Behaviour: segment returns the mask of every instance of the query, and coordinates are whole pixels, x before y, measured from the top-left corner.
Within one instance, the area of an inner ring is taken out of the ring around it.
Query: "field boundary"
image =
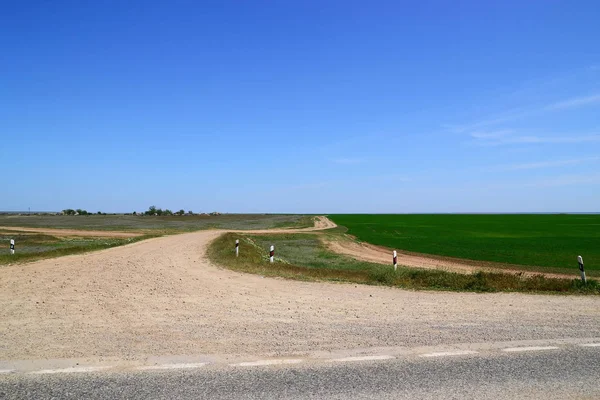
[[[577,270],[573,274],[544,272],[537,270],[530,270],[526,268],[536,268],[536,266],[525,266],[455,258],[411,252],[397,249],[398,259],[398,265],[411,268],[430,269],[469,274],[481,271],[499,273],[507,273],[526,276],[541,276],[558,279],[576,279],[579,275]],[[349,234],[335,239],[331,236],[326,237],[321,236],[322,241],[328,250],[338,254],[346,255],[358,260],[377,263],[384,265],[391,265],[392,255],[392,249],[358,240]]]
[[[78,237],[105,237],[126,238],[143,236],[145,233],[135,232],[111,231],[85,230],[50,228],[38,228],[26,227],[0,226],[0,230],[5,231],[10,231],[30,233],[37,233],[46,234],[59,237],[75,236]]]

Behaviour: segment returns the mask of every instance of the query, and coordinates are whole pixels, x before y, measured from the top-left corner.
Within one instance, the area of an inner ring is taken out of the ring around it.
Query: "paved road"
[[[233,367],[211,366],[190,370],[119,372],[100,372],[84,374],[17,374],[0,377],[0,399],[108,399],[122,398],[133,399],[270,399],[275,398],[298,399],[336,399],[363,398],[396,399],[400,398],[421,399],[443,398],[448,399],[512,399],[516,398],[573,399],[600,398],[600,347],[574,347],[556,350],[474,354],[461,356],[413,357],[373,361],[328,363],[322,362],[294,365]]]

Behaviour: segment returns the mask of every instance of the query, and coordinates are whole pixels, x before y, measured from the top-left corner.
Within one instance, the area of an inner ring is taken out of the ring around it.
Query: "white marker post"
[[[396,272],[397,268],[397,253],[394,249],[393,254],[393,263],[394,269]]]
[[[581,273],[581,278],[584,283],[586,283],[586,278],[584,268],[584,264],[583,260],[581,256],[578,256],[577,259],[578,259],[579,269]]]
[[[274,256],[275,250],[274,252],[275,248],[274,245],[271,245],[270,250],[270,262],[273,263],[274,261]]]
[[[239,239],[237,239],[235,243],[235,249],[236,257],[240,256],[239,255]]]
[[[10,254],[13,255],[14,255],[15,251],[15,244],[14,239],[11,239],[10,242]]]

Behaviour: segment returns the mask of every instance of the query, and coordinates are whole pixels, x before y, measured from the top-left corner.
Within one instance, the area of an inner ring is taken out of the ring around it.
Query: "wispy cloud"
[[[563,175],[547,179],[530,182],[523,184],[523,186],[528,187],[551,187],[564,186],[584,184],[600,184],[600,175],[596,174],[597,175]]]
[[[566,100],[557,102],[549,105],[543,110],[548,111],[561,110],[577,108],[593,104],[600,103],[600,94],[594,94],[594,95],[571,98]]]
[[[549,112],[569,110],[597,104],[600,104],[600,92],[595,94],[573,97],[561,100],[540,107],[526,108],[528,107],[516,108],[489,118],[470,123],[454,125],[450,124],[443,124],[442,126],[454,132],[461,133],[469,132],[475,130],[508,122],[514,121],[531,116],[542,115]]]
[[[560,160],[554,160],[537,162],[516,164],[505,165],[501,165],[496,167],[492,167],[491,170],[498,171],[515,171],[520,170],[539,169],[560,167],[570,165],[575,165],[584,163],[588,162],[592,162],[600,160],[600,157],[587,157],[585,158],[574,159]]]
[[[489,138],[491,139],[481,138],[476,138],[476,144],[480,146],[498,146],[516,144],[572,144],[592,142],[600,142],[600,134],[589,134],[587,135],[567,135],[553,136],[509,135],[503,137]]]
[[[508,136],[514,132],[514,130],[508,129],[504,129],[506,130],[490,131],[478,131],[472,132],[471,131],[470,136],[477,139],[496,139]]]

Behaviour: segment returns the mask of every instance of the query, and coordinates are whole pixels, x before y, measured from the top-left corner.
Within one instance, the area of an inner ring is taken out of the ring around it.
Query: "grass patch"
[[[312,218],[302,215],[256,214],[224,214],[214,216],[204,215],[182,216],[145,216],[123,215],[92,215],[82,216],[50,215],[0,215],[0,226],[25,227],[39,227],[65,229],[123,231],[131,231],[163,234],[187,232],[213,228],[239,230],[279,228],[288,227],[304,227],[313,226]]]
[[[582,255],[590,275],[600,275],[600,215],[563,214],[545,215],[356,215],[329,215],[333,221],[348,228],[348,233],[362,241],[395,249],[426,254],[522,266],[526,270],[535,270],[549,272],[577,274],[576,255]]]
[[[105,249],[132,243],[149,238],[156,237],[156,235],[147,235],[130,238],[59,238],[54,236],[42,234],[30,234],[23,232],[16,232],[4,233],[0,232],[0,266],[10,264],[35,261],[41,259],[57,257]],[[15,239],[16,251],[14,255],[10,255],[9,246],[10,239]]]
[[[443,290],[479,292],[496,292],[501,291],[516,292],[589,294],[600,294],[600,284],[594,280],[589,280],[586,286],[578,280],[549,279],[542,276],[528,277],[510,274],[481,272],[469,275],[435,270],[413,269],[401,267],[395,272],[392,267],[360,261],[327,251],[315,234],[247,235],[236,233],[228,233],[215,240],[208,249],[208,257],[217,264],[234,270],[273,277],[281,277],[302,280],[320,280],[391,286],[413,289]],[[268,263],[268,247],[275,244],[276,251],[275,264]],[[235,258],[234,245],[236,239],[240,239],[240,256]]]

